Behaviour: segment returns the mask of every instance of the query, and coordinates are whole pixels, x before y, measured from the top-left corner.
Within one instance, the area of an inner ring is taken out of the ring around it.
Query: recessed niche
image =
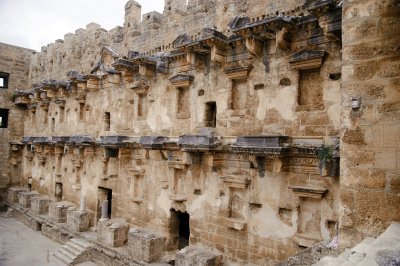
[[[341,79],[341,73],[331,73],[330,75],[329,73],[329,77],[330,79],[335,81]]]
[[[254,90],[259,90],[264,89],[264,84],[262,83],[258,84],[255,84],[254,86]]]
[[[205,93],[203,89],[200,89],[198,92],[198,96],[203,96]]]
[[[285,77],[286,78],[282,78],[279,83],[279,85],[284,86],[289,86],[291,85],[291,81],[290,79]]]

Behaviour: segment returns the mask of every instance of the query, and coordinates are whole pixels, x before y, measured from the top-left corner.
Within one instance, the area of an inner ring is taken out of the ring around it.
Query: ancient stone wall
[[[43,48],[41,52],[32,56],[29,75],[33,84],[28,91],[15,94],[14,103],[25,108],[23,122],[22,183],[53,198],[67,217],[67,208],[85,198],[91,223],[96,226],[100,218],[124,218],[138,232],[155,232],[170,252],[188,245],[198,244],[222,254],[226,263],[268,265],[284,259],[322,240],[329,240],[340,232],[341,244],[348,245],[368,235],[377,235],[393,220],[398,220],[398,123],[398,13],[394,1],[365,3],[332,1],[227,1],[168,0],[163,15],[153,11],[140,17],[140,6],[133,0],[125,5],[125,24],[108,32],[94,23]],[[180,257],[190,257],[200,251],[188,251]],[[107,223],[114,235],[119,226]],[[151,238],[144,237],[150,246]],[[68,222],[77,223],[78,218]]]
[[[400,179],[399,146],[400,132],[399,121],[400,117],[399,70],[400,33],[399,20],[400,7],[398,1],[344,1],[343,12],[343,56],[342,79],[342,103],[341,158],[341,202],[340,217],[341,237],[343,244],[348,245],[358,242],[366,236],[376,236],[384,231],[391,221],[398,221],[400,217],[399,207],[400,199]],[[352,98],[356,103],[352,107]],[[359,98],[360,106],[356,106]]]
[[[13,97],[15,89],[26,90],[30,88],[30,82],[28,78],[30,59],[34,51],[28,49],[0,43],[0,113],[2,120],[0,130],[0,189],[2,190],[14,184],[19,184],[21,159],[21,155],[19,151],[20,145],[17,145],[20,141],[24,133],[23,123],[24,117],[24,110],[13,104]],[[0,191],[0,201],[3,201],[4,192]],[[17,142],[16,144],[10,146],[10,142]]]

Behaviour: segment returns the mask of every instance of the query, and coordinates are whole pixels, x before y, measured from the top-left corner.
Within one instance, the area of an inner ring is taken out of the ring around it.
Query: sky
[[[101,25],[104,29],[109,30],[117,26],[122,26],[124,21],[124,9],[125,3],[129,0],[0,0],[0,42],[32,49],[40,51],[41,47],[53,42],[58,39],[63,39],[65,34],[70,33],[74,33],[77,28],[85,28],[87,24],[94,22]],[[153,10],[163,13],[164,0],[135,0],[142,5],[142,15]]]

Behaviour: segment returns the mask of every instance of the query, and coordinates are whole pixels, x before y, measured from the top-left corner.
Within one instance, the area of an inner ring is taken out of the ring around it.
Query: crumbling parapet
[[[160,260],[165,250],[166,237],[152,231],[140,228],[132,228],[129,231],[128,239],[129,237],[128,245],[129,249],[128,251],[129,255],[133,257],[134,259],[144,261],[148,263],[156,262]]]
[[[223,264],[223,255],[214,252],[201,247],[192,246],[188,246],[177,252],[175,261],[175,265],[180,266],[215,266]]]
[[[105,219],[100,220],[97,224],[97,240],[103,244],[112,247],[119,247],[127,245],[128,239],[129,224],[127,223],[125,219],[121,218],[114,218],[109,220]]]
[[[10,203],[18,203],[19,201],[19,193],[25,191],[23,188],[17,187],[11,187],[13,188],[9,188],[7,196],[7,202]]]
[[[31,198],[31,209],[34,214],[36,214],[43,215],[48,213],[49,211],[49,205],[51,204],[52,200],[47,196],[37,196],[39,197],[35,197]]]
[[[75,205],[73,203],[65,201],[61,202],[59,202],[51,204],[49,207],[49,215],[50,219],[57,223],[65,223],[67,220],[67,214],[68,208],[72,207]]]
[[[18,194],[19,202],[19,204],[24,208],[30,208],[31,206],[31,199],[39,195],[38,192],[34,191],[26,191],[28,192],[23,191]]]
[[[85,211],[77,210],[75,208],[71,207],[67,210],[67,224],[70,229],[75,232],[84,232],[89,230],[91,225],[92,217],[92,216],[89,212]]]

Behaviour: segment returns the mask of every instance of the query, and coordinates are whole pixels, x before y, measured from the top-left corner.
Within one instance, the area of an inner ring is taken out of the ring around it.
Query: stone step
[[[81,253],[85,251],[86,251],[87,248],[75,243],[75,242],[70,241],[65,244],[67,245],[74,249],[78,252],[82,252]]]
[[[71,241],[69,242],[71,242],[83,248],[84,249],[90,248],[92,245],[92,244],[82,239],[77,238],[73,238],[69,240]]]
[[[75,259],[76,259],[76,258],[75,254],[71,253],[70,252],[70,251],[62,247],[62,248],[57,251],[61,253],[64,255],[64,256],[68,258],[72,261]]]
[[[67,265],[72,265],[73,260],[72,260],[68,257],[66,256],[62,253],[58,251],[52,255],[55,257],[63,263]]]
[[[77,257],[82,254],[85,250],[75,249],[77,248],[73,247],[70,243],[68,243],[63,246],[63,250],[67,251],[67,252],[75,257]]]
[[[342,258],[337,258],[329,256],[322,258],[320,261],[312,265],[315,266],[341,266],[346,260]]]
[[[352,253],[365,253],[369,251],[367,250],[370,250],[372,246],[371,245],[375,240],[375,238],[370,237],[366,237],[363,241],[358,244],[353,248],[351,249],[352,251]]]

